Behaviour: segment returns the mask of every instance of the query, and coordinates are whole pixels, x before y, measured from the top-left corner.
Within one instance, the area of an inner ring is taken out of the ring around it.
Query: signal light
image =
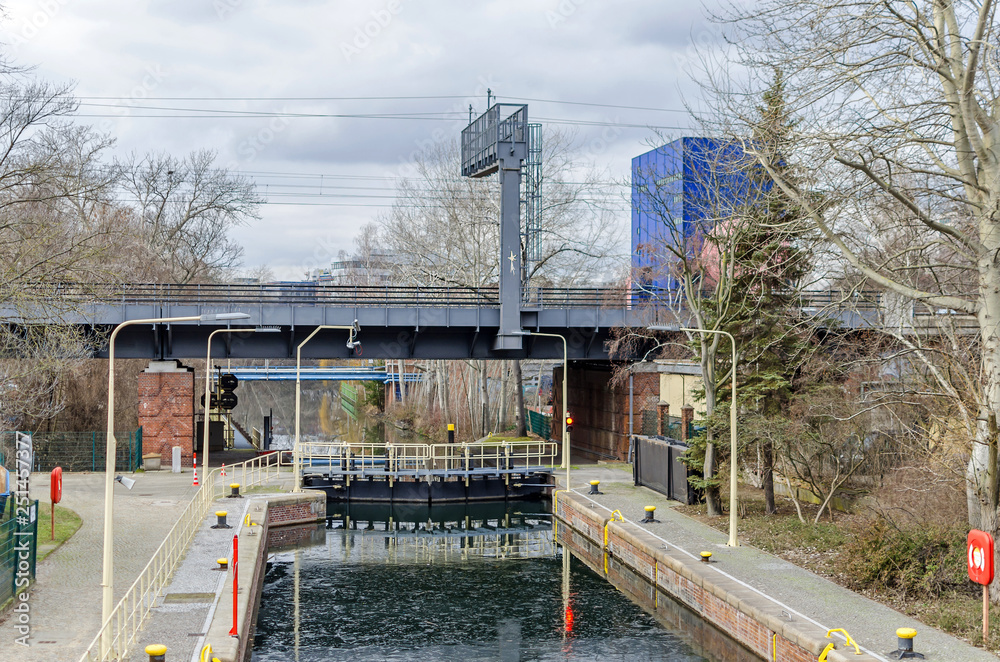
[[[566,424],[566,430],[568,431],[572,430],[573,423],[574,421],[573,416],[569,413],[567,411],[565,420]]]

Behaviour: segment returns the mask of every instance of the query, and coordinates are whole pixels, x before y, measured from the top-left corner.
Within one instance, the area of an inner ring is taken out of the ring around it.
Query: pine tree
[[[778,188],[760,163],[763,158],[772,169],[788,180],[796,180],[791,159],[792,134],[795,124],[785,104],[784,83],[780,72],[775,72],[773,83],[763,95],[757,124],[753,128],[750,150],[757,160],[749,169],[749,193],[753,202],[747,206],[742,228],[736,233],[733,247],[734,289],[742,304],[731,307],[735,314],[724,326],[736,339],[740,357],[738,369],[738,406],[742,417],[755,416],[772,419],[783,415],[792,397],[794,376],[808,349],[808,337],[797,328],[799,287],[811,268],[811,254],[806,245],[806,220],[801,208]],[[759,444],[766,513],[776,512],[773,486],[774,450],[769,439],[756,440]],[[755,440],[743,437],[744,448]]]

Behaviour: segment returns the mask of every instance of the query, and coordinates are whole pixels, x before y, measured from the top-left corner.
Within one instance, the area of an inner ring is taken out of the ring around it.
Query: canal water
[[[723,659],[706,652],[701,635],[667,629],[662,622],[683,623],[697,618],[654,618],[584,563],[555,543],[546,503],[514,502],[430,507],[330,503],[327,523],[296,536],[302,541],[285,549],[271,548],[270,565],[265,577],[252,659],[256,662],[350,660],[364,661],[441,660],[482,661],[559,660],[661,660],[685,662]]]

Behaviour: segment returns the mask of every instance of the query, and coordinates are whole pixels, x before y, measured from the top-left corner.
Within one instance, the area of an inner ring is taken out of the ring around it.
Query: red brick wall
[[[194,436],[194,373],[187,371],[174,372],[141,372],[138,378],[138,420],[143,429],[143,454],[160,453],[163,463],[168,466],[171,461],[172,446],[182,447],[182,466],[191,466]]]
[[[628,455],[629,389],[627,378],[621,384],[611,385],[612,373],[610,367],[606,369],[590,366],[581,368],[571,364],[568,385],[569,410],[574,419],[571,441],[574,453],[582,453],[594,459],[611,459],[626,460]],[[633,374],[633,426],[636,434],[641,433],[642,413],[644,409],[655,411],[660,398],[659,389],[659,374],[654,372]],[[553,437],[560,438],[562,407],[561,396],[562,365],[554,368],[553,379],[556,386],[553,390]]]

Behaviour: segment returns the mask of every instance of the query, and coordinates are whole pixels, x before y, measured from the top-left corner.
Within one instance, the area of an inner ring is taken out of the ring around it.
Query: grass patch
[[[51,504],[40,502],[38,508],[38,561],[42,560],[54,551],[79,530],[82,524],[82,520],[78,514],[67,508],[57,505],[55,509],[55,539],[52,540]]]
[[[267,485],[263,486],[258,486],[247,489],[241,489],[241,494],[247,495],[248,494],[282,493],[288,491],[276,485]]]

